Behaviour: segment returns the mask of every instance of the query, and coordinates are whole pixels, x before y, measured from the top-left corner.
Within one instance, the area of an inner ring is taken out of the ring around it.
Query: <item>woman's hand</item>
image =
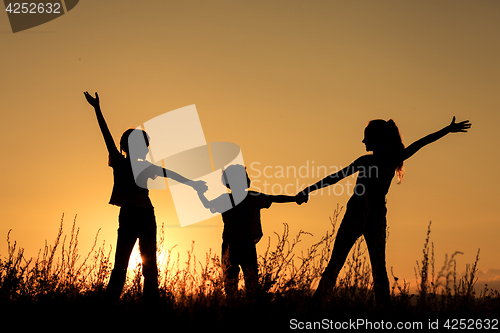
[[[455,115],[452,120],[452,121],[448,127],[450,132],[452,133],[461,132],[467,132],[467,128],[468,130],[471,126],[471,125],[468,120],[457,123],[455,121]]]
[[[92,96],[86,91],[84,94],[89,104],[93,106],[95,108],[99,107],[99,97],[96,91],[96,94],[95,92],[96,97],[95,98]]]

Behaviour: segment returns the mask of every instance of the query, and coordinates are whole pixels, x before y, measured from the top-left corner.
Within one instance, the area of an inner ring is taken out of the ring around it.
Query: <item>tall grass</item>
[[[269,236],[268,246],[259,258],[260,291],[256,299],[246,298],[242,281],[239,293],[227,298],[224,292],[220,256],[210,251],[200,261],[194,256],[193,245],[187,253],[187,260],[181,260],[180,253],[174,254],[175,247],[164,250],[164,230],[162,226],[158,243],[160,303],[158,307],[163,317],[173,321],[192,322],[209,324],[233,323],[249,316],[263,320],[270,320],[277,325],[285,325],[292,318],[340,317],[375,316],[379,313],[374,301],[371,271],[363,239],[358,240],[350,254],[334,290],[328,295],[326,303],[319,305],[313,301],[312,295],[329,260],[335,239],[337,222],[342,210],[337,207],[330,219],[331,229],[316,243],[298,254],[297,245],[312,234],[302,230],[294,237],[290,237],[288,225],[284,224],[282,234],[275,233],[275,243]],[[79,252],[78,243],[79,232],[74,217],[69,236],[63,234],[64,216],[52,245],[46,244],[36,258],[27,258],[21,248],[7,236],[7,254],[0,259],[0,304],[7,313],[34,311],[50,312],[56,309],[63,312],[68,309],[77,307],[91,312],[99,307],[112,268],[111,247],[103,243],[98,247],[99,231],[90,250],[83,257]],[[474,263],[466,266],[465,274],[459,277],[455,258],[459,252],[445,258],[442,268],[435,274],[434,244],[430,242],[431,224],[429,224],[423,248],[423,257],[415,269],[418,294],[410,294],[410,282],[400,280],[392,274],[392,309],[386,310],[385,315],[409,316],[442,316],[459,313],[473,317],[499,317],[500,296],[497,291],[485,289],[477,295],[474,288],[477,278],[479,251]],[[117,306],[121,314],[129,314],[144,308],[141,302],[142,284],[141,268],[139,264],[129,276],[121,300]],[[109,308],[101,310],[110,312]]]
[[[63,298],[70,299],[87,295],[100,294],[105,288],[111,269],[110,256],[111,248],[106,254],[104,241],[100,247],[96,248],[99,230],[96,235],[93,246],[86,256],[82,257],[78,251],[78,242],[79,230],[76,226],[76,216],[73,222],[69,237],[63,235],[63,216],[53,245],[48,245],[46,240],[43,251],[39,250],[37,258],[25,258],[24,249],[17,246],[17,242],[12,243],[10,239],[10,230],[7,236],[7,257],[0,259],[0,296],[2,301],[8,300],[12,301],[19,300],[39,301],[45,299]]]
[[[480,248],[478,251],[474,263],[470,264],[466,264],[465,271],[461,277],[457,273],[457,269],[456,256],[463,253],[457,251],[450,256],[445,255],[445,259],[442,267],[436,276],[435,269],[434,244],[430,242],[431,226],[432,223],[429,223],[423,250],[423,258],[421,262],[417,262],[417,267],[415,270],[418,294],[416,298],[417,307],[419,312],[429,314],[439,312],[454,313],[455,315],[464,314],[475,313],[479,315],[481,311],[489,312],[491,306],[495,305],[496,309],[497,319],[499,312],[499,292],[486,288],[477,296],[475,286],[477,281],[477,277]]]

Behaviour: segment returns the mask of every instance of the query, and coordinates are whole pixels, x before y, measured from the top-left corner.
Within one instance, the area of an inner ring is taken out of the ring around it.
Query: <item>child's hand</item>
[[[295,197],[295,202],[299,205],[304,204],[302,203],[307,203],[309,198],[308,194],[307,194],[303,192],[299,192]]]
[[[200,181],[196,181],[192,182],[192,186],[196,191],[200,193],[204,193],[208,190],[208,186],[207,186],[205,181],[201,181],[200,179]]]
[[[95,93],[96,97],[95,98],[92,96],[86,91],[84,94],[89,104],[93,106],[94,108],[99,107],[99,98],[97,92]]]
[[[454,116],[451,123],[448,127],[450,132],[452,133],[461,132],[467,132],[467,128],[468,130],[471,126],[471,125],[468,120],[457,123],[455,121],[455,116]]]

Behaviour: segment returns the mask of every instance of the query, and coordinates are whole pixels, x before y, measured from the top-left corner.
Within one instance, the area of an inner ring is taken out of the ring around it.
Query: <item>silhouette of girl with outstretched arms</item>
[[[334,287],[338,275],[350,250],[358,238],[363,235],[365,239],[369,253],[374,284],[374,290],[377,303],[382,306],[390,304],[389,282],[386,267],[385,253],[386,237],[386,196],[393,178],[396,173],[400,183],[403,176],[403,162],[412,156],[423,147],[443,137],[449,133],[466,132],[472,125],[467,121],[456,123],[454,116],[452,121],[449,125],[438,131],[421,138],[405,148],[400,135],[398,128],[393,120],[384,120],[378,119],[370,121],[365,129],[363,142],[366,147],[366,151],[374,153],[361,156],[344,169],[328,176],[303,190],[306,195],[313,191],[335,184],[344,178],[358,172],[357,179],[353,194],[346,205],[346,211],[336,237],[331,258],[323,274],[315,294],[315,298],[320,298]]]
[[[143,298],[147,302],[156,302],[159,296],[158,287],[158,272],[156,258],[156,223],[154,209],[149,196],[149,191],[147,187],[147,180],[159,177],[168,177],[192,187],[198,191],[205,191],[207,188],[204,181],[192,181],[170,170],[162,168],[146,161],[146,157],[149,152],[149,137],[146,132],[136,129],[129,129],[124,132],[120,141],[120,152],[117,148],[101,111],[98,93],[95,98],[86,91],[84,94],[89,104],[93,106],[109,155],[109,164],[113,169],[114,185],[109,203],[120,207],[118,233],[114,267],[106,291],[105,300],[112,303],[119,299],[126,277],[126,271],[131,252],[138,238],[142,261],[142,271],[144,278]],[[134,175],[134,171],[141,170],[140,175]]]

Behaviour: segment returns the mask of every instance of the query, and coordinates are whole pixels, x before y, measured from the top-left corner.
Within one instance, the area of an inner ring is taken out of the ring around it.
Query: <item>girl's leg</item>
[[[139,246],[141,254],[144,280],[144,285],[143,296],[145,301],[153,303],[159,301],[158,278],[158,273],[156,253],[157,253],[156,244],[156,222],[153,209],[143,211],[143,215],[138,222],[141,223],[141,234],[139,237]]]
[[[320,280],[318,287],[315,292],[315,297],[322,297],[327,293],[332,290],[336,283],[337,277],[348,255],[350,250],[357,240],[362,234],[363,221],[359,221],[353,216],[348,215],[347,211],[337,233],[331,258]]]
[[[118,233],[115,257],[115,262],[106,291],[105,297],[107,301],[114,303],[119,299],[126,279],[126,272],[128,265],[129,259],[137,238],[135,231],[126,221],[129,217],[127,213],[121,209],[119,218],[120,224],[118,229]]]
[[[386,218],[384,216],[371,219],[368,221],[364,235],[368,250],[372,267],[372,272],[374,283],[374,289],[376,301],[379,306],[386,306],[390,304],[390,289],[388,276],[386,266],[386,255],[385,251],[386,245]]]

